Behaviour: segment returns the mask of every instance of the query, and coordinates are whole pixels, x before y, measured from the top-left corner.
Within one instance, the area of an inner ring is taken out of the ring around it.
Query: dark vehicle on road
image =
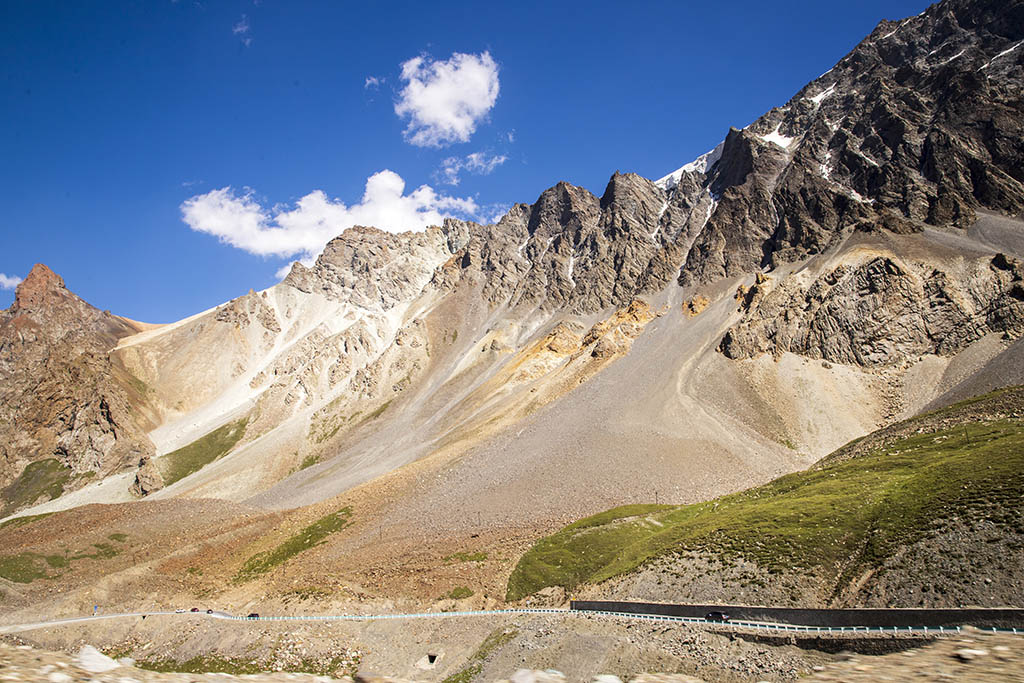
[[[213,610],[211,609],[207,609],[206,612],[208,614],[212,614],[213,612]]]
[[[706,614],[705,620],[709,622],[727,622],[729,619],[729,615],[723,612],[719,611],[713,611]]]
[[[252,613],[248,613],[247,618],[253,619],[257,619],[259,618],[259,614],[254,612]]]
[[[199,612],[200,611],[199,608],[195,607],[191,608],[190,612],[195,613]]]

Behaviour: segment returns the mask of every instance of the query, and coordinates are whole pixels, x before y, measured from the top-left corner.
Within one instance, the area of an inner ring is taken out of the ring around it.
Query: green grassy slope
[[[294,556],[324,542],[328,536],[351,525],[352,511],[350,507],[344,507],[336,512],[326,515],[272,549],[249,557],[234,578],[234,583],[243,583],[271,571],[278,566],[286,562]]]
[[[244,434],[248,418],[243,419],[221,426],[193,442],[156,460],[165,485],[169,485],[195,472],[231,451]]]
[[[0,492],[0,517],[10,514],[21,508],[32,504],[41,499],[51,500],[60,496],[71,477],[71,471],[56,458],[49,458],[30,463],[14,481]]]
[[[1016,400],[1006,409],[1006,390],[970,401],[975,422],[956,424],[955,416],[963,413],[963,403],[922,417],[916,430],[913,421],[901,423],[901,432],[878,442],[878,448],[861,450],[853,457],[824,459],[820,467],[788,475],[756,488],[703,503],[680,506],[633,505],[614,509],[575,523],[537,542],[520,560],[509,578],[507,600],[517,600],[548,586],[576,587],[628,573],[647,561],[676,551],[704,551],[723,559],[742,557],[776,574],[797,569],[840,582],[878,564],[902,546],[920,538],[948,518],[968,511],[984,515],[994,524],[1019,525],[1024,504],[1024,422]],[[979,401],[998,403],[1000,408],[986,414],[977,410]],[[1024,399],[1024,389],[1017,388],[1015,397]]]

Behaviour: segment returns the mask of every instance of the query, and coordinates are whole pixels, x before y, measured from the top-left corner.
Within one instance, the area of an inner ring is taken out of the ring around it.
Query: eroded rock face
[[[142,462],[136,474],[136,476],[131,488],[132,493],[139,496],[145,496],[164,487],[164,482],[163,477],[155,463],[151,459],[147,459]]]
[[[742,131],[733,129],[726,137],[720,158],[705,178],[704,190],[717,198],[717,206],[689,252],[680,280],[683,284],[706,282],[823,252],[854,228],[885,229],[900,232],[920,230],[922,225],[968,227],[981,207],[1016,216],[1024,209],[1024,53],[1015,47],[1024,37],[1024,10],[1018,1],[942,1],[918,16],[895,22],[884,21],[832,69],[804,88],[783,107],[772,110]],[[682,181],[675,192],[694,193]]]
[[[143,401],[144,387],[133,386],[130,375],[110,361],[108,353],[121,337],[137,332],[129,323],[89,305],[66,288],[62,279],[43,264],[37,264],[17,289],[14,305],[0,313],[0,485],[8,485],[32,462],[54,458],[74,476],[91,472],[101,476],[148,461],[154,450],[140,419],[133,412],[132,404]]]
[[[633,297],[659,290],[677,276],[681,285],[694,285],[774,267],[829,250],[856,230],[884,230],[901,234],[920,232],[925,225],[965,228],[973,223],[978,207],[1017,216],[1024,208],[1024,50],[1010,49],[1024,38],[1021,4],[964,0],[937,4],[921,15],[896,22],[884,22],[831,70],[805,87],[783,107],[774,109],[743,130],[731,129],[714,151],[654,183],[634,174],[614,174],[601,198],[564,182],[544,192],[533,205],[516,205],[496,227],[465,224],[467,238],[434,281],[447,289],[462,281],[479,288],[488,301],[585,313],[626,305]]]
[[[659,291],[677,275],[690,239],[686,221],[707,209],[705,204],[683,205],[688,199],[681,195],[674,205],[666,192],[652,182],[635,174],[614,174],[601,199],[583,188],[561,183],[543,193],[533,205],[517,205],[494,226],[465,225],[470,237],[435,274],[433,287],[448,292],[459,286],[476,288],[488,303],[518,309],[562,310],[569,313],[588,313],[627,305],[638,295]]]
[[[468,239],[466,228],[460,222],[446,222],[446,229],[432,228],[420,233],[392,233],[370,227],[354,226],[329,242],[311,269],[296,263],[283,283],[307,293],[316,292],[335,300],[352,303],[365,308],[386,310],[417,295],[431,278],[436,267]]]
[[[987,333],[1000,332],[1016,338],[1024,329],[1024,269],[1019,262],[998,254],[995,258],[974,260],[957,273],[908,263],[894,257],[880,256],[858,263],[845,264],[826,272],[805,287],[792,277],[776,286],[772,279],[763,277],[749,290],[742,293],[743,322],[728,330],[719,348],[729,358],[740,359],[770,353],[777,356],[787,352],[837,363],[866,366],[885,365],[915,360],[923,354],[951,355]]]
[[[248,294],[233,300],[219,308],[214,319],[219,322],[226,322],[241,326],[248,325],[253,319],[271,333],[277,333],[281,331],[281,326],[273,310],[266,302],[266,293],[259,295],[251,288]]]

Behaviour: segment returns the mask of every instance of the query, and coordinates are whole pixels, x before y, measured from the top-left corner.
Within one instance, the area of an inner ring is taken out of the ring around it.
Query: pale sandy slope
[[[536,312],[525,316],[480,305],[470,294],[442,303],[425,299],[408,303],[403,319],[374,317],[381,336],[392,337],[415,317],[425,320],[424,342],[432,350],[423,370],[380,416],[321,445],[319,464],[293,474],[300,447],[309,447],[311,418],[334,395],[326,394],[312,405],[297,404],[280,422],[247,438],[238,450],[156,495],[223,498],[273,509],[294,508],[329,499],[420,460],[421,466],[384,480],[376,489],[376,512],[393,524],[442,534],[488,521],[513,525],[552,524],[630,501],[688,502],[737,490],[806,466],[851,439],[932,404],[1022,379],[1018,348],[991,334],[953,357],[924,356],[906,368],[869,370],[821,363],[791,355],[732,362],[715,350],[725,331],[740,318],[733,292],[750,277],[691,292],[672,285],[649,302],[661,315],[648,324],[627,353],[570,390],[564,384],[575,375],[557,363],[523,386],[494,386],[506,366],[517,361],[564,317]],[[283,329],[277,335],[229,334],[209,323],[211,312],[128,339],[120,352],[173,361],[150,371],[167,408],[167,422],[159,430],[162,453],[241,415],[257,400],[262,388],[251,385],[278,358],[294,354],[303,336],[323,325],[342,331],[353,310],[279,286],[265,297]],[[811,278],[828,269],[888,253],[946,264],[999,251],[1020,255],[1020,222],[984,216],[970,232],[930,230],[920,235],[854,234],[841,249],[771,274],[771,278]],[[97,486],[46,506],[47,511],[72,504],[124,501],[114,488]],[[229,348],[235,366],[216,358],[209,378],[198,372],[211,348]],[[709,297],[712,305],[695,317],[683,315],[682,302],[698,293]],[[551,398],[545,405],[523,408],[535,391]],[[576,320],[583,330],[614,311]],[[186,397],[195,405],[177,412],[171,403]],[[439,339],[457,329],[459,343],[444,345]],[[499,340],[506,349],[492,352],[490,342]]]
[[[726,328],[737,320],[733,280],[706,292],[716,299],[708,309],[692,319],[681,314],[680,302],[691,293],[672,288],[653,304],[667,313],[650,323],[629,353],[565,396],[499,432],[455,450],[443,449],[404,477],[398,475],[377,487],[384,523],[430,534],[462,533],[487,524],[516,527],[565,521],[628,502],[690,502],[741,489],[804,467],[843,444],[891,420],[913,414],[960,386],[982,391],[1012,379],[997,366],[1017,347],[991,334],[953,357],[926,356],[899,372],[828,365],[789,354],[740,362],[728,360],[715,350]],[[341,452],[324,465],[298,473],[247,503],[283,509],[326,499],[367,480],[366,472],[411,453],[427,455],[442,442],[436,431],[415,426],[430,418],[412,404],[393,430],[386,427]],[[990,250],[981,245],[945,233],[909,236],[854,236],[842,251],[813,260],[797,269],[807,277],[843,262],[862,260],[891,250],[941,261]]]

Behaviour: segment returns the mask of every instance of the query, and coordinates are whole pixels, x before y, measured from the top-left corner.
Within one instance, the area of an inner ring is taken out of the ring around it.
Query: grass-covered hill
[[[1024,545],[1024,386],[988,394],[893,425],[845,446],[810,470],[781,477],[763,486],[702,503],[681,506],[635,505],[620,507],[579,521],[538,542],[522,557],[509,578],[507,599],[518,600],[549,586],[559,586],[581,595],[638,599],[731,601],[748,603],[918,606],[952,604],[1018,604],[1024,597],[1024,572],[1019,561]]]

